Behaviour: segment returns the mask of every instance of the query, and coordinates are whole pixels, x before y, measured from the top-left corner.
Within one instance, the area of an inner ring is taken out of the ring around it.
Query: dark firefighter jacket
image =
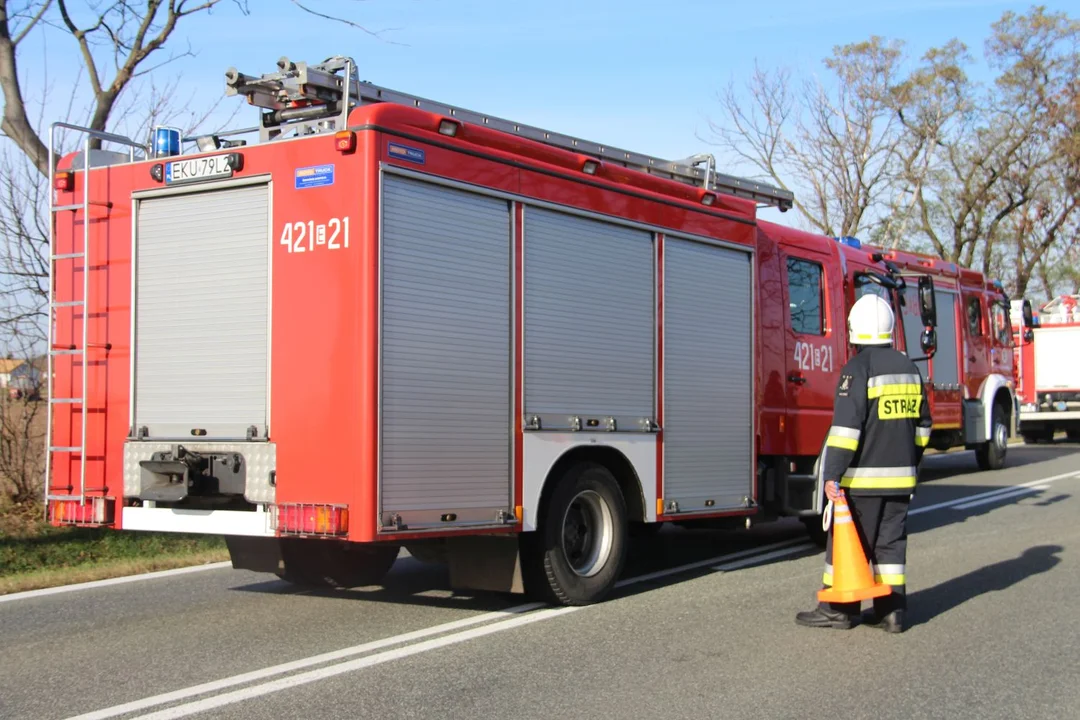
[[[839,480],[851,495],[909,495],[915,492],[917,468],[930,437],[931,417],[926,393],[917,366],[902,353],[890,347],[864,346],[842,368],[836,391],[833,421],[826,443],[824,466],[824,480]]]

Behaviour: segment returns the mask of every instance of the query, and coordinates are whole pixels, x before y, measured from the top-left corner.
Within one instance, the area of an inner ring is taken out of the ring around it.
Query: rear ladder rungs
[[[50,446],[49,448],[50,452],[82,452],[83,448],[78,446]]]
[[[79,404],[85,402],[85,398],[50,398],[49,401],[50,403],[59,404]]]
[[[110,201],[90,201],[87,203],[77,203],[52,206],[52,212],[72,211],[79,210],[89,207],[98,207],[111,208],[114,204]]]
[[[80,253],[68,253],[52,255],[52,260],[74,259],[81,258],[85,257],[85,253],[78,252]]]

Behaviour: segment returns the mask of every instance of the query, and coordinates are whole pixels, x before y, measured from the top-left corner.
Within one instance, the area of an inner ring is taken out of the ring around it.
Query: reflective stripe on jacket
[[[918,368],[901,352],[887,346],[864,346],[841,370],[835,396],[833,420],[826,443],[824,466],[824,480],[838,480],[854,495],[893,495],[914,493],[918,466],[930,437],[931,419],[927,395]]]

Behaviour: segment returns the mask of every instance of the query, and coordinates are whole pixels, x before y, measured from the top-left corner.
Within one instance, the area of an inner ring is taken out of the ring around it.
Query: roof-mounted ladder
[[[586,155],[658,176],[744,198],[785,211],[793,206],[793,192],[784,189],[716,172],[714,155],[704,154],[671,161],[553,132],[378,86],[358,79],[356,64],[350,57],[335,56],[318,65],[290,61],[286,56],[278,60],[278,71],[256,77],[245,75],[231,67],[226,73],[226,95],[244,95],[251,105],[269,110],[261,114],[260,139],[265,142],[280,137],[289,128],[305,134],[345,129],[349,110],[358,105],[386,102],[410,106]],[[343,102],[345,76],[350,78],[349,102]]]

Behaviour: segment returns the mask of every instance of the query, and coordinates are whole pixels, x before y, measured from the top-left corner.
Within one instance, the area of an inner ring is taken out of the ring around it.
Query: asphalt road
[[[1080,717],[1080,615],[1075,611],[1080,590],[1080,446],[1010,447],[1007,470],[978,474],[970,452],[928,457],[910,521],[909,581],[911,629],[899,636],[861,626],[846,632],[796,627],[794,613],[812,607],[822,568],[822,552],[808,546],[798,523],[774,523],[743,532],[666,530],[636,555],[615,598],[588,608],[536,608],[513,596],[452,594],[443,569],[402,557],[382,588],[336,593],[300,592],[271,576],[221,569],[0,602],[0,717],[48,720],[54,718],[474,718],[1063,718]],[[1019,496],[1004,489],[1026,484]]]

